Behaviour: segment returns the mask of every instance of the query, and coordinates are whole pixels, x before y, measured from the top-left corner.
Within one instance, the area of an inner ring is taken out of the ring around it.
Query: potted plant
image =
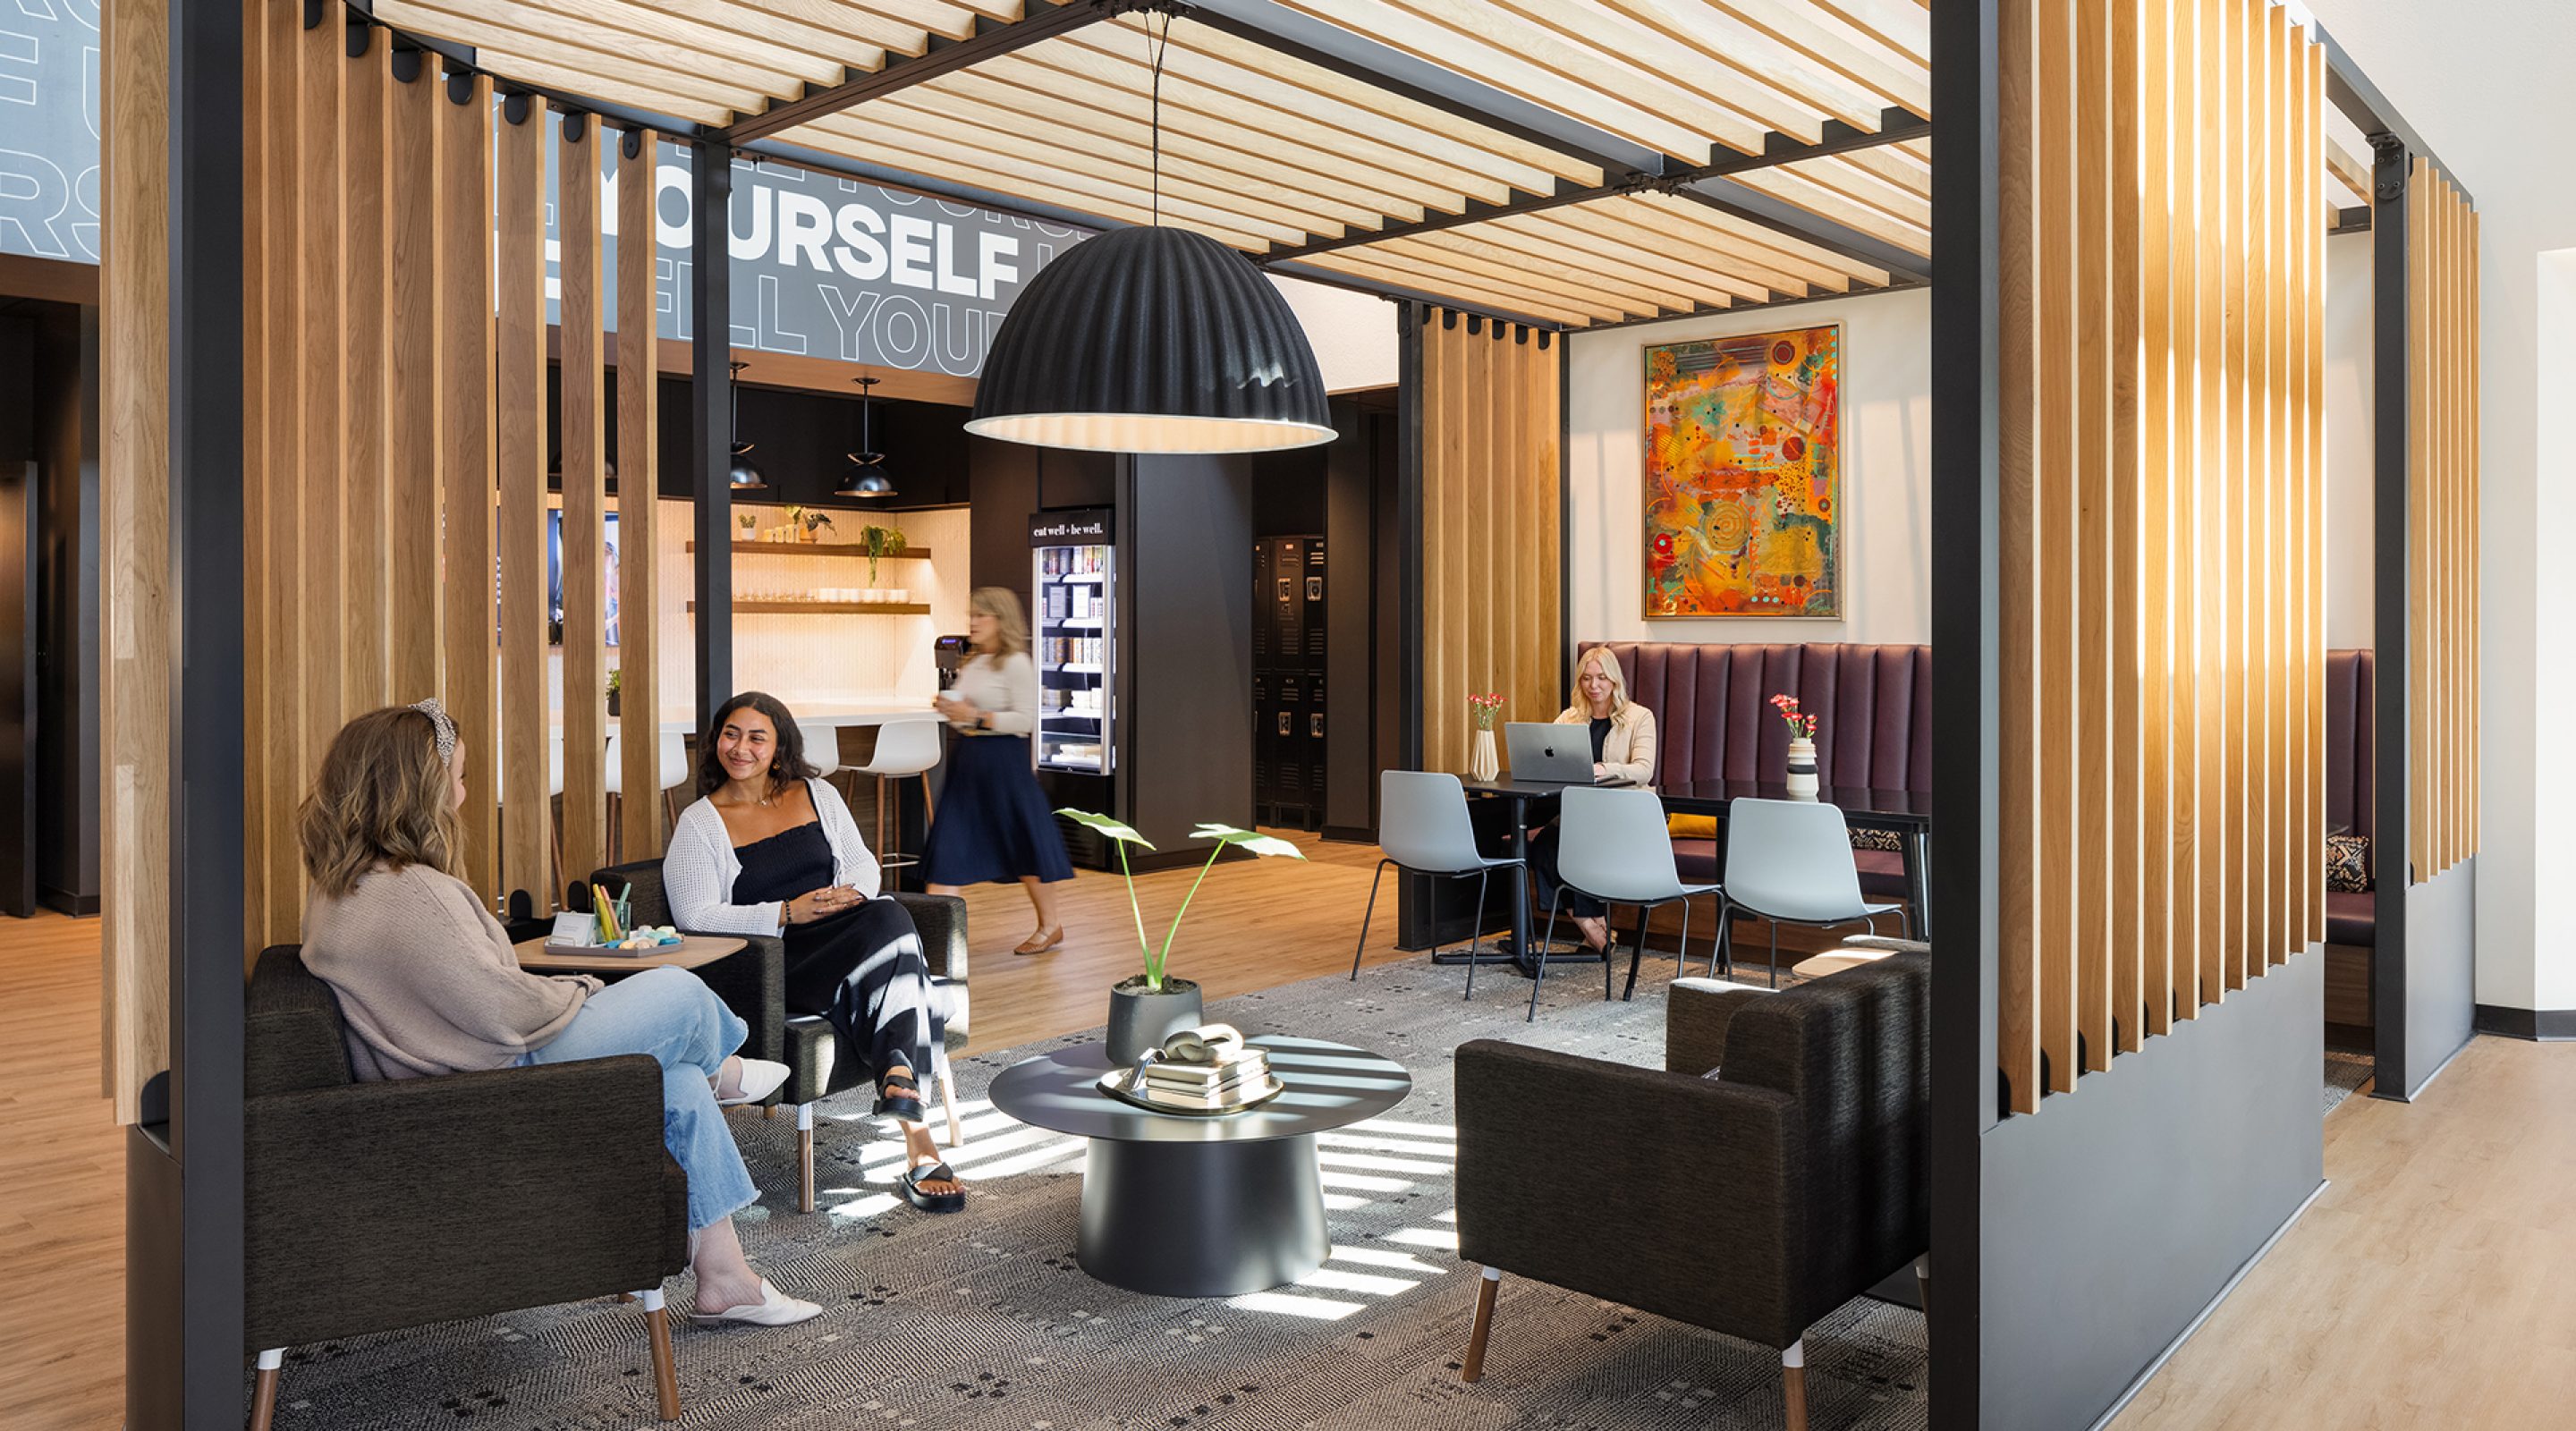
[[[833,528],[834,524],[828,514],[818,510],[808,509],[801,513],[801,540],[808,543],[818,542],[820,530]]]
[[[866,553],[870,581],[872,585],[878,580],[878,564],[883,557],[901,552],[907,546],[907,538],[899,528],[871,523],[860,532],[860,543]]]
[[[620,699],[622,674],[622,668],[613,668],[608,672],[606,686],[607,712],[612,718],[621,715]]]
[[[1143,972],[1113,985],[1107,1028],[1108,1055],[1114,1065],[1131,1065],[1148,1049],[1159,1047],[1172,1033],[1198,1025],[1204,1016],[1201,989],[1194,981],[1166,977],[1167,959],[1192,897],[1226,847],[1235,845],[1257,856],[1304,858],[1296,846],[1283,839],[1225,825],[1201,823],[1189,837],[1214,841],[1212,851],[1174,916],[1158,949],[1147,935],[1127,858],[1128,845],[1156,848],[1132,827],[1099,814],[1064,807],[1056,812],[1116,842],[1143,958]]]
[[[756,527],[757,517],[755,512],[747,509],[737,513],[737,521],[741,534],[739,540],[749,542],[756,539]]]

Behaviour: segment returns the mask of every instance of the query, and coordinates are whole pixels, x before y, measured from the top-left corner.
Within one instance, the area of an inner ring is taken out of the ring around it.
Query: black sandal
[[[946,1163],[942,1161],[915,1166],[901,1175],[900,1184],[904,1197],[916,1207],[931,1213],[952,1213],[964,1209],[966,1197],[963,1189],[945,1193],[932,1193],[923,1190],[919,1184],[929,1181],[957,1181],[956,1176]]]
[[[916,1123],[927,1123],[927,1108],[920,1096],[919,1085],[906,1075],[892,1075],[881,1081],[871,1116],[893,1116],[902,1121]]]

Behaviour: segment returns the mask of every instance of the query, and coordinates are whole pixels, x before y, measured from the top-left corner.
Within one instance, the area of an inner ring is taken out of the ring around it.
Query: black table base
[[[1234,1296],[1291,1284],[1321,1266],[1330,1252],[1314,1141],[1311,1135],[1249,1141],[1184,1143],[1092,1139],[1082,1188],[1078,1252],[1083,1272],[1103,1282],[1148,1295],[1200,1298]]]

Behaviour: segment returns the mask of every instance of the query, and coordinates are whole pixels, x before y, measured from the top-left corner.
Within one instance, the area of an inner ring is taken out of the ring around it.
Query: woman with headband
[[[460,877],[464,752],[451,718],[433,701],[359,715],[340,729],[298,814],[298,832],[310,889],[303,925],[304,965],[334,989],[347,1026],[352,1067],[362,1080],[394,1079],[636,1054],[654,1056],[664,1068],[665,1144],[685,1172],[698,1321],[786,1325],[820,1315],[820,1306],[783,1295],[750,1268],[730,1218],[758,1197],[719,1108],[760,1100],[786,1079],[785,1065],[734,1057],[748,1030],[692,972],[658,967],[609,986],[590,976],[543,977],[519,969],[507,934]]]

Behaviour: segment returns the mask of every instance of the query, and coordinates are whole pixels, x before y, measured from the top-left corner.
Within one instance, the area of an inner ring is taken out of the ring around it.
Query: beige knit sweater
[[[601,982],[588,976],[544,977],[521,971],[504,931],[465,883],[427,866],[369,872],[346,897],[312,896],[304,913],[303,959],[308,969],[335,989],[347,1027],[353,1068],[361,1080],[406,1078],[504,1067],[558,1036]]]

